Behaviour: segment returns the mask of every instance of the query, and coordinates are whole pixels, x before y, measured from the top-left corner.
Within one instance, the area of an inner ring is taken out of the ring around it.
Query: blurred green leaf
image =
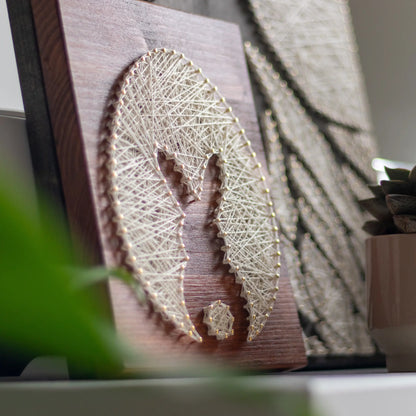
[[[102,309],[91,297],[86,290],[80,290],[83,282],[98,280],[98,273],[82,273],[75,266],[71,246],[65,230],[48,207],[42,204],[42,218],[48,218],[48,222],[42,221],[41,227],[36,214],[36,208],[25,197],[25,192],[16,192],[10,184],[0,181],[0,345],[13,349],[17,354],[50,355],[66,356],[78,376],[85,377],[93,376],[106,377],[113,376],[119,372],[126,349],[118,340],[110,323],[102,313]],[[105,275],[104,271],[100,270],[101,277]],[[127,277],[123,275],[123,280],[128,281]]]
[[[113,268],[109,269],[104,267],[95,267],[87,269],[81,268],[75,268],[71,271],[77,276],[76,287],[80,289],[108,280],[110,277],[117,278],[127,284],[132,289],[140,303],[144,304],[146,299],[145,294],[141,285],[132,275],[122,268]]]

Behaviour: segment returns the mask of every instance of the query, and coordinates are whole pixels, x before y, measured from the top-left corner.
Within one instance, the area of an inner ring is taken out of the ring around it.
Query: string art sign
[[[31,119],[30,126],[52,126],[61,178],[48,178],[54,183],[61,181],[71,232],[89,254],[87,261],[110,268],[126,266],[146,294],[147,304],[139,303],[133,290],[118,279],[111,279],[96,291],[109,313],[115,329],[143,359],[139,362],[126,359],[123,365],[126,370],[157,370],[186,365],[191,359],[252,368],[293,369],[307,364],[300,325],[285,262],[281,260],[275,208],[270,199],[269,176],[261,165],[266,163],[238,26],[135,0],[116,2],[112,0],[30,0],[36,34],[37,52],[41,64],[37,99],[25,102],[31,116],[38,114],[39,102],[48,109],[50,118]],[[33,80],[32,63],[21,67],[27,79]],[[205,75],[182,54],[191,58],[203,68]],[[20,55],[28,58],[24,42]],[[216,85],[221,89],[234,111],[218,91]],[[28,88],[26,96],[33,97],[33,88]],[[36,137],[44,137],[43,130],[36,132]]]
[[[125,262],[143,288],[154,309],[181,331],[198,342],[203,342],[188,313],[184,292],[184,281],[186,266],[189,258],[183,238],[183,228],[187,218],[168,184],[159,163],[160,152],[173,162],[175,170],[181,174],[181,180],[192,199],[199,200],[203,189],[204,173],[211,157],[216,156],[220,174],[220,197],[217,202],[214,222],[218,229],[218,236],[223,239],[224,264],[228,265],[241,287],[241,296],[246,299],[249,323],[247,340],[252,341],[264,328],[276,301],[280,264],[278,228],[268,186],[262,168],[238,119],[216,87],[184,55],[173,50],[155,49],[133,63],[124,74],[108,115],[108,135],[106,143],[108,182],[108,192],[113,212],[113,218],[125,257]],[[233,334],[228,325],[234,320],[226,307],[221,319],[210,319],[210,333],[221,334],[220,338]],[[216,302],[216,309],[221,310],[221,302]]]

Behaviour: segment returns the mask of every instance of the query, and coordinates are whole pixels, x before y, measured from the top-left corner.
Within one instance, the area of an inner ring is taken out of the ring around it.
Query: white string
[[[276,118],[282,131],[282,137],[287,143],[303,160],[305,164],[314,175],[316,180],[320,185],[350,230],[357,230],[357,224],[362,224],[362,217],[359,209],[349,192],[344,192],[345,186],[345,180],[329,144],[323,135],[305,112],[299,101],[294,95],[285,82],[280,80],[280,75],[272,69],[271,64],[259,53],[258,49],[246,43],[246,50],[249,63],[254,73],[260,81],[271,107],[273,114]]]
[[[233,326],[234,318],[231,313],[229,305],[225,304],[220,300],[215,301],[215,302],[204,308],[204,315],[203,322],[207,325],[208,329],[208,335],[215,336],[219,340],[227,339],[230,336],[234,334]]]
[[[371,125],[365,92],[365,88],[361,73],[355,40],[347,0],[250,0],[254,15],[264,39],[281,60],[315,109],[334,120],[370,131]]]
[[[316,335],[311,336],[307,337],[304,332],[303,334],[303,338],[307,357],[308,356],[324,356],[328,355],[329,351]]]
[[[368,183],[375,183],[377,179],[377,175],[371,165],[372,161],[378,154],[376,142],[374,138],[371,134],[364,132],[352,132],[336,125],[329,125],[328,127],[333,141],[334,141],[338,148],[353,166],[363,175],[364,175]]]
[[[303,266],[303,270],[297,270],[296,265],[297,254],[289,241],[282,239],[282,243],[287,259],[289,273],[299,311],[309,320],[331,353],[370,353],[375,350],[367,331],[363,325],[365,314],[364,283],[361,272],[354,255],[353,250],[363,251],[358,242],[363,241],[359,227],[362,222],[362,215],[347,185],[345,176],[339,168],[334,155],[327,141],[306,114],[301,105],[292,92],[257,49],[247,44],[246,49],[250,65],[259,80],[272,109],[263,116],[267,141],[270,136],[277,140],[284,140],[290,154],[285,161],[292,189],[297,196],[297,205],[304,228],[311,233],[314,239],[319,245],[319,250],[309,236],[299,247]],[[268,146],[269,162],[275,161],[277,168],[280,164],[281,150],[275,146]],[[272,175],[272,181],[281,188],[280,178],[276,179]],[[289,199],[281,191],[278,197]],[[277,126],[282,130],[281,136],[277,135]],[[350,236],[342,222],[349,226]],[[286,201],[286,208],[291,205]],[[355,312],[353,305],[359,312]],[[339,315],[339,322],[335,322]]]
[[[155,309],[182,331],[197,341],[202,341],[191,320],[185,303],[183,282],[186,263],[189,259],[182,237],[185,215],[169,188],[158,164],[158,151],[173,161],[190,195],[198,201],[202,190],[204,172],[211,157],[217,154],[220,169],[221,195],[215,221],[219,229],[219,236],[224,239],[224,261],[236,275],[236,281],[242,285],[241,295],[246,299],[250,323],[247,340],[253,340],[263,328],[275,303],[280,264],[278,229],[266,181],[251,145],[233,112],[211,82],[182,54],[172,51],[155,49],[138,60],[130,67],[120,84],[120,89],[110,115],[108,144],[109,168],[109,194],[115,214],[114,219],[128,263],[143,286]]]
[[[369,198],[373,196],[371,192],[368,187],[368,182],[365,181],[354,172],[348,164],[342,164],[341,168],[349,188],[357,201],[358,200]],[[376,183],[375,178],[371,183]],[[371,216],[371,214],[368,214],[368,220]]]
[[[348,238],[343,227],[335,224],[331,227],[327,226],[306,202],[303,198],[298,199],[298,205],[302,220],[308,230],[324,252],[331,263],[341,277],[351,295],[350,302],[354,304],[362,316],[366,316],[365,284],[359,267],[352,253],[352,249],[349,245]]]
[[[278,215],[281,231],[292,241],[296,239],[296,235],[298,218],[298,211],[289,189],[283,152],[279,135],[276,128],[277,124],[272,118],[272,114],[271,110],[266,110],[264,114],[260,118],[262,126],[262,130],[264,138],[265,147],[267,151],[268,168],[271,179],[270,185],[272,198],[276,206],[276,214]]]
[[[319,312],[322,319],[315,327],[321,338],[333,354],[374,354],[375,348],[365,324],[365,319],[359,314],[354,312],[348,295],[345,286],[341,280],[336,277],[332,268],[317,248],[307,233],[301,243],[301,255],[306,273],[305,279],[311,300],[316,308]]]
[[[281,237],[281,244],[291,285],[297,306],[298,310],[308,319],[310,323],[315,324],[319,321],[319,319],[315,311],[305,284],[305,277],[301,270],[301,264],[298,251],[296,249],[293,243],[283,235]]]

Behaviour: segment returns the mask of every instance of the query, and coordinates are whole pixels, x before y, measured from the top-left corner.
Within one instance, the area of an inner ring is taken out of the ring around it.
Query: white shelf
[[[50,415],[98,415],[102,416],[127,415],[187,415],[210,416],[214,415],[241,416],[266,415],[367,416],[415,415],[415,411],[412,405],[416,394],[416,374],[359,374],[335,375],[292,374],[288,375],[252,376],[218,380],[210,379],[157,379],[110,381],[6,382],[0,384],[0,404],[3,414],[18,416],[32,414],[45,416]]]

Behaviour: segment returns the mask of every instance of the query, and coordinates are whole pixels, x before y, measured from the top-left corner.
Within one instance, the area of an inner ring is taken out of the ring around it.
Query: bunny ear
[[[166,50],[155,50],[148,53],[133,64],[124,77],[110,117],[107,150],[109,162],[109,194],[115,214],[114,218],[127,262],[142,285],[155,309],[178,328],[196,340],[202,340],[191,321],[185,303],[183,288],[184,272],[188,258],[182,238],[182,233],[185,216],[169,188],[158,163],[157,155],[160,151],[173,160],[190,194],[196,199],[200,198],[204,173],[211,155],[217,155],[221,174],[221,194],[216,220],[221,236],[224,240],[224,263],[228,264],[242,287],[242,294],[247,300],[250,324],[248,339],[253,339],[263,328],[275,302],[280,263],[278,230],[269,191],[261,167],[241,126],[223,97],[198,68],[181,54]]]

